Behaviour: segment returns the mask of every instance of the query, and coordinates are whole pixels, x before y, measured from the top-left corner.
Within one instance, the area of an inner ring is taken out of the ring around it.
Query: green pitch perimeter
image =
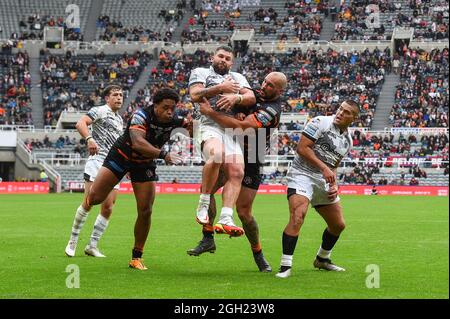
[[[310,210],[297,245],[292,277],[282,280],[271,274],[257,272],[246,237],[229,239],[221,234],[216,236],[217,252],[196,257],[188,256],[186,250],[195,246],[201,236],[201,227],[193,219],[198,197],[193,195],[158,195],[155,203],[151,230],[144,256],[148,271],[139,271],[127,268],[133,243],[133,227],[136,213],[134,195],[120,195],[109,226],[99,246],[108,258],[100,259],[84,256],[83,250],[89,238],[98,209],[93,210],[81,233],[76,258],[67,258],[64,253],[75,211],[82,198],[81,194],[52,194],[48,195],[0,195],[0,298],[449,298],[449,222],[448,197],[394,197],[346,196],[342,198],[347,226],[332,255],[333,262],[348,269],[345,273],[333,273],[315,270],[311,264],[321,242],[324,223],[315,210]],[[278,270],[281,254],[281,235],[288,218],[287,202],[284,195],[263,195],[256,198],[254,213],[259,223],[264,253],[274,269]],[[80,271],[80,288],[66,288],[66,266],[76,264]],[[380,274],[380,288],[367,289],[366,285],[367,265],[377,264]]]

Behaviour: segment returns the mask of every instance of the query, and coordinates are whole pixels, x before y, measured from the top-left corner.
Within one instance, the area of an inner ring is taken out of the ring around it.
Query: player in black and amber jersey
[[[282,73],[278,72],[272,72],[266,76],[259,92],[254,93],[258,102],[242,120],[237,119],[215,111],[211,107],[207,100],[200,104],[200,112],[204,115],[209,117],[224,128],[239,129],[248,132],[248,129],[252,129],[256,135],[256,143],[244,143],[245,167],[245,171],[241,189],[236,205],[238,215],[241,220],[246,235],[250,243],[254,258],[260,272],[271,272],[271,267],[263,255],[259,235],[259,230],[255,219],[252,214],[252,205],[261,181],[261,175],[260,168],[264,161],[263,157],[270,140],[271,130],[277,128],[280,122],[281,110],[281,101],[280,97],[285,89],[287,82],[286,76]],[[211,203],[209,211],[209,224],[203,226],[203,233],[204,237],[196,247],[187,251],[189,255],[197,256],[207,251],[214,252],[216,248],[213,237],[214,232],[213,225],[215,214],[215,207],[214,196],[211,196]],[[215,190],[219,189],[223,184],[224,180],[218,180]],[[265,140],[265,147],[258,147],[258,140]]]
[[[137,204],[138,214],[134,230],[135,240],[130,267],[142,270],[147,269],[142,260],[143,249],[150,229],[152,209],[155,196],[156,166],[155,159],[162,159],[169,164],[176,164],[182,159],[175,154],[169,153],[160,148],[169,140],[172,130],[180,127],[189,128],[192,122],[185,118],[174,116],[175,107],[179,100],[179,96],[173,89],[163,88],[156,93],[153,99],[153,106],[136,111],[130,119],[124,134],[118,138],[108,154],[92,186],[86,202],[91,206],[100,204],[117,183],[129,172]]]

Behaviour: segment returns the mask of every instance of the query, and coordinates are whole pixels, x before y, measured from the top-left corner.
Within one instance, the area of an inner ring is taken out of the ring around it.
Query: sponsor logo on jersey
[[[274,116],[276,116],[278,112],[271,107],[267,107],[266,110]]]
[[[259,112],[256,115],[257,118],[263,126],[267,126],[267,125],[270,121],[265,115]]]

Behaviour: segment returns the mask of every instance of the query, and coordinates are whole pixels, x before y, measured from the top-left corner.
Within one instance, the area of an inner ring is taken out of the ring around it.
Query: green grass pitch
[[[201,227],[195,222],[194,213],[198,195],[158,195],[155,202],[151,229],[144,256],[148,271],[143,272],[127,268],[133,242],[133,227],[136,215],[134,195],[120,195],[108,228],[98,246],[108,258],[100,259],[84,256],[83,250],[88,240],[99,208],[94,208],[81,233],[77,254],[74,258],[65,257],[64,251],[70,232],[75,210],[82,199],[82,194],[51,194],[47,195],[0,195],[0,298],[275,298],[449,298],[449,222],[448,197],[435,197],[343,196],[342,200],[347,227],[332,253],[333,262],[348,269],[343,274],[314,270],[312,262],[319,246],[325,223],[312,208],[308,213],[295,251],[292,276],[286,280],[275,278],[274,273],[258,273],[246,237],[232,239],[222,235],[216,235],[217,252],[196,257],[188,256],[186,250],[195,246],[201,236]],[[264,253],[274,269],[278,270],[281,254],[281,235],[288,218],[287,202],[284,195],[261,195],[256,198],[253,212],[259,224]],[[80,271],[80,288],[66,288],[66,266],[76,264]],[[372,264],[379,266],[380,288],[366,288],[366,266]]]

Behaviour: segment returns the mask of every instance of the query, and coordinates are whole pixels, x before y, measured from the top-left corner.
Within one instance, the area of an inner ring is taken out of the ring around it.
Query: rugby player
[[[352,146],[352,138],[347,128],[359,117],[359,106],[354,100],[346,100],[340,106],[335,115],[329,116],[319,116],[312,119],[305,127],[297,147],[297,153],[287,176],[288,182],[287,195],[290,213],[290,219],[282,235],[282,253],[280,271],[275,275],[280,278],[286,278],[291,275],[292,261],[301,226],[302,226],[310,203],[326,222],[327,226],[322,235],[322,243],[313,264],[315,268],[331,271],[345,271],[345,269],[332,263],[330,258],[332,250],[345,227],[345,223],[340,202],[336,180],[336,172],[340,162],[349,152]]]
[[[252,213],[252,206],[258,189],[261,182],[261,168],[264,161],[264,157],[266,149],[269,145],[271,133],[271,129],[277,128],[280,121],[281,111],[281,96],[285,89],[287,82],[286,76],[282,73],[278,72],[272,72],[266,76],[260,90],[255,92],[257,103],[246,113],[251,113],[242,120],[235,119],[224,114],[213,110],[207,100],[201,104],[200,112],[209,117],[223,127],[229,128],[240,129],[248,132],[248,129],[252,129],[256,133],[255,144],[247,143],[244,148],[245,172],[241,188],[236,205],[238,215],[242,223],[246,236],[249,241],[255,262],[261,272],[271,272],[272,270],[269,264],[262,253],[261,243],[259,237],[259,227]],[[203,226],[203,237],[198,246],[187,251],[187,254],[197,256],[205,252],[214,252],[216,248],[213,235],[214,234],[212,226],[216,213],[214,195],[211,196],[211,203],[209,213],[209,224]],[[222,173],[214,190],[213,194],[223,185],[225,178]],[[265,148],[258,148],[259,134],[262,134],[265,142]]]
[[[123,133],[123,121],[118,112],[123,104],[123,92],[121,87],[116,85],[110,85],[104,89],[104,98],[107,104],[100,106],[91,108],[86,115],[83,115],[77,123],[76,128],[81,136],[85,139],[89,154],[88,162],[87,160],[84,173],[85,187],[85,194],[83,202],[76,211],[69,241],[66,247],[65,252],[67,256],[72,257],[75,255],[79,234],[87,218],[90,208],[85,203],[86,198],[100,168],[110,149],[119,136]],[[101,210],[96,219],[89,243],[85,248],[85,254],[94,257],[105,257],[99,250],[97,246],[100,239],[107,227],[117,195],[119,185],[117,184],[107,195],[101,206]],[[92,126],[92,135],[90,135],[89,126]]]
[[[172,130],[179,127],[190,128],[191,120],[174,115],[175,107],[179,100],[177,92],[168,88],[164,88],[155,93],[152,106],[137,111],[131,116],[124,134],[120,136],[111,149],[91,188],[85,203],[90,207],[104,201],[108,194],[118,182],[128,173],[130,177],[137,205],[137,217],[134,229],[135,242],[129,267],[141,270],[146,270],[142,257],[151,224],[152,207],[155,199],[155,181],[157,180],[155,159],[162,159],[168,164],[177,164],[182,159],[176,154],[162,150],[163,145],[170,139]]]
[[[243,154],[239,144],[226,134],[223,128],[212,119],[204,115],[200,117],[199,138],[196,142],[200,145],[205,163],[202,173],[201,193],[196,214],[196,221],[203,225],[209,224],[208,210],[210,202],[210,196],[218,178],[219,172],[222,167],[227,177],[222,194],[223,204],[218,222],[214,227],[216,233],[225,233],[231,236],[240,236],[245,232],[242,228],[235,225],[233,219],[233,210],[239,195],[241,184],[244,174],[244,163]],[[233,107],[249,107],[254,105],[256,101],[254,94],[244,76],[238,73],[229,71],[233,64],[233,50],[226,46],[219,46],[212,57],[212,65],[208,68],[197,68],[192,71],[189,82],[189,91],[192,101],[196,103],[202,102],[205,97],[215,109],[229,113]]]

